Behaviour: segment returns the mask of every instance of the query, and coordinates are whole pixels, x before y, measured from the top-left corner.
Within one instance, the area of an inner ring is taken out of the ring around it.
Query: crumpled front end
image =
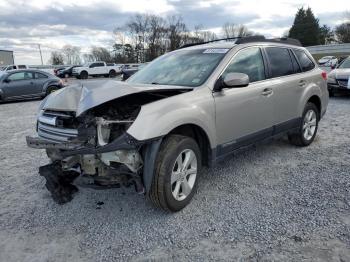
[[[131,96],[122,98],[97,106],[76,117],[75,112],[44,109],[40,111],[37,124],[38,137],[27,137],[27,143],[30,148],[45,149],[52,163],[39,169],[39,173],[46,178],[46,186],[51,193],[55,201],[59,203],[64,203],[72,199],[72,194],[78,190],[72,183],[83,186],[98,187],[117,187],[134,185],[137,193],[145,193],[145,188],[143,179],[144,163],[148,151],[146,147],[152,144],[156,140],[144,141],[139,141],[128,134],[127,130],[137,117],[142,104],[150,101],[152,95],[136,94]]]

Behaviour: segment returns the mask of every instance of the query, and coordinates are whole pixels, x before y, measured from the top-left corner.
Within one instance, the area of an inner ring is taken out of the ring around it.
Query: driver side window
[[[256,47],[251,48],[243,49],[236,54],[231,62],[222,75],[223,78],[229,73],[243,73],[249,75],[249,82],[254,82],[266,79],[265,74],[265,70],[262,56],[260,48]]]
[[[14,81],[24,80],[28,80],[33,78],[32,73],[24,72],[17,72],[19,73],[14,73],[9,76],[8,77],[9,80]]]

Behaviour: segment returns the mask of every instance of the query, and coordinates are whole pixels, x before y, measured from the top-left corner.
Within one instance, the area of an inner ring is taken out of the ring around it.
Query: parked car
[[[7,65],[9,66],[5,66],[1,68],[1,71],[6,71],[20,69],[28,69],[28,66],[26,65]]]
[[[56,75],[61,78],[70,77],[72,77],[73,71],[74,68],[81,67],[81,65],[75,65],[77,66],[72,66],[57,70]]]
[[[318,60],[318,63],[320,66],[333,67],[337,66],[338,62],[338,59],[334,56],[325,56]]]
[[[86,79],[90,76],[99,76],[112,77],[116,77],[118,73],[122,72],[121,71],[121,67],[119,66],[108,66],[105,62],[97,61],[99,62],[95,62],[89,63],[81,67],[77,67],[73,68],[72,75],[77,77],[79,79]]]
[[[53,69],[54,75],[58,76],[57,75],[58,71],[66,69],[68,67],[58,67],[60,68],[55,68]]]
[[[137,72],[141,69],[146,66],[146,64],[142,64],[138,65],[137,63],[137,65],[133,65],[128,67],[123,68],[121,72],[122,76],[122,80],[124,81],[126,80],[131,76]]]
[[[52,75],[42,71],[36,70],[27,69],[25,70],[12,70],[7,72],[0,76],[0,101],[5,101],[20,100],[36,98],[45,96],[63,87],[63,82],[58,78]]]
[[[38,137],[27,137],[27,146],[46,150],[51,163],[40,168],[39,173],[46,178],[46,186],[57,203],[69,202],[78,188],[70,184],[75,180],[76,184],[86,184],[93,187],[111,187],[119,185],[134,185],[137,192],[146,194],[155,205],[165,210],[178,211],[187,205],[195,193],[202,166],[212,166],[229,155],[261,141],[287,134],[292,145],[307,146],[312,143],[317,133],[319,121],[326,112],[328,101],[326,73],[320,70],[310,54],[297,40],[285,39],[272,40],[259,36],[238,39],[234,42],[210,42],[182,48],[159,57],[125,82],[109,81],[102,84],[95,81],[66,88],[51,95],[39,106],[38,125]]]
[[[337,68],[331,71],[328,75],[328,80],[327,80],[329,95],[332,96],[337,93],[341,93],[350,94],[350,56],[343,60],[342,62]]]

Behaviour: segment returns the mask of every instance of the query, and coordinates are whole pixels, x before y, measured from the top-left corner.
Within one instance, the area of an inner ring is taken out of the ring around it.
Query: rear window
[[[310,70],[314,69],[315,66],[311,59],[308,56],[303,50],[293,49],[295,50],[293,50],[295,54],[299,61],[301,67],[304,72],[306,71],[310,71]]]
[[[294,73],[293,65],[292,62],[288,49],[284,48],[274,47],[266,47],[266,52],[268,56],[270,69],[271,69],[271,76],[272,78],[277,77],[289,75]]]
[[[38,79],[42,79],[47,78],[49,77],[41,73],[35,73],[35,78]]]

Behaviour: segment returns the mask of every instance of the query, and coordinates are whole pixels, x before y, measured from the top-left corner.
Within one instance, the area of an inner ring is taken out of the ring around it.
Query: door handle
[[[31,82],[29,83],[32,85],[35,83]]]
[[[306,81],[304,80],[300,80],[299,82],[299,86],[302,87],[304,87],[306,85]]]
[[[262,95],[265,96],[269,96],[273,94],[273,92],[272,88],[266,88],[262,91]]]

